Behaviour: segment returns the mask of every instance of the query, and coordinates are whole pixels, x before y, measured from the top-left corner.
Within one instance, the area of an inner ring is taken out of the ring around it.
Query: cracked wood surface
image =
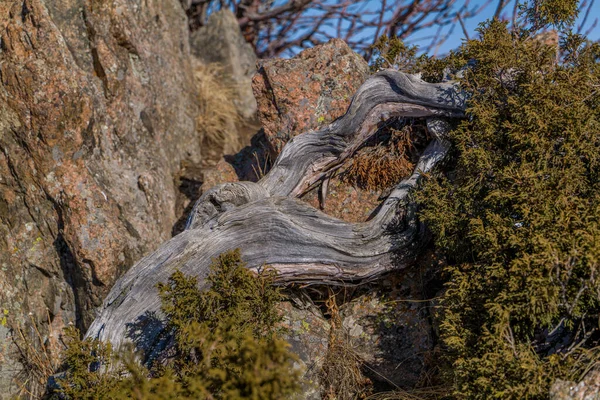
[[[442,118],[454,118],[463,116],[465,98],[453,83],[430,84],[413,75],[387,70],[374,75],[365,82],[355,95],[345,115],[325,127],[294,137],[284,148],[270,172],[257,183],[248,182],[228,183],[212,188],[200,198],[191,213],[186,230],[137,263],[115,284],[86,335],[110,342],[117,347],[134,337],[144,339],[136,344],[145,350],[152,350],[163,328],[160,322],[160,304],[156,284],[165,281],[177,269],[185,274],[197,276],[200,285],[204,286],[211,259],[228,250],[240,248],[247,267],[254,270],[267,263],[278,271],[278,281],[329,284],[356,283],[374,279],[388,271],[407,267],[413,262],[427,241],[427,232],[416,217],[415,206],[408,196],[423,174],[431,170],[445,155],[449,146],[443,136],[449,127]],[[412,174],[397,185],[370,220],[362,223],[348,223],[329,216],[296,198],[316,185],[353,153],[378,129],[379,123],[397,117],[426,117],[433,138],[421,156]]]

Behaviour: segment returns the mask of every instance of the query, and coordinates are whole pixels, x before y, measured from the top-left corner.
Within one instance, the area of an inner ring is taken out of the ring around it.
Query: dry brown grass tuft
[[[375,145],[368,145],[359,150],[353,157],[350,164],[341,176],[342,180],[356,187],[368,190],[382,190],[392,187],[413,172],[419,149],[423,145],[426,138],[426,133],[419,125],[413,126],[407,125],[399,129],[387,128],[380,132],[379,137],[374,138]]]
[[[343,400],[364,399],[369,395],[371,387],[371,382],[368,378],[364,376],[361,370],[363,363],[361,359],[352,348],[347,334],[343,329],[335,295],[331,292],[325,304],[331,316],[330,325],[331,323],[328,345],[328,351],[325,358],[320,377],[323,389],[322,396],[323,400]]]
[[[431,387],[418,389],[414,389],[409,391],[400,390],[400,389],[390,392],[377,393],[366,398],[366,400],[438,400],[447,397],[449,393],[448,388],[439,386],[441,387]]]
[[[30,323],[28,327],[17,326],[14,330],[15,332],[13,339],[19,353],[19,361],[24,367],[22,372],[17,379],[17,383],[20,389],[17,398],[24,399],[37,399],[42,397],[46,390],[46,387],[49,377],[55,373],[60,366],[60,353],[64,349],[64,345],[59,341],[59,335],[53,330],[49,313],[47,314],[49,331],[47,335],[43,335],[38,328],[34,317],[30,314]]]
[[[197,128],[202,136],[202,146],[223,151],[230,151],[239,147],[239,137],[237,127],[241,120],[234,102],[236,95],[235,88],[225,76],[222,67],[218,64],[204,64],[198,61],[194,61],[194,78],[197,90],[199,105],[199,113],[196,119]]]

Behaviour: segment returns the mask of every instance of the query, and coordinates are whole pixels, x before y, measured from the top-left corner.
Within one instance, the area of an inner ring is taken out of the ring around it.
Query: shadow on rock
[[[249,181],[256,182],[262,178],[270,169],[276,157],[270,148],[263,129],[259,129],[250,139],[250,144],[242,149],[237,154],[231,155],[225,155],[224,157],[227,162],[232,165],[240,181]]]
[[[340,307],[344,327],[355,351],[364,362],[364,374],[372,381],[376,392],[380,391],[431,386],[436,367],[432,356],[435,350],[436,340],[432,308],[436,291],[440,284],[434,279],[439,266],[429,251],[411,268],[385,275],[375,288],[365,295],[356,298]]]
[[[201,188],[204,181],[202,168],[195,164],[191,163],[182,163],[180,171],[175,180],[177,188],[176,213],[179,217],[172,229],[171,234],[175,236],[184,230],[188,217],[195,203],[201,197]]]

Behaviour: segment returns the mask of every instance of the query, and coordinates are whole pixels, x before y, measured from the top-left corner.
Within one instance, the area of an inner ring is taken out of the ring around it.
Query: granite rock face
[[[302,371],[301,394],[296,397],[303,400],[320,400],[322,389],[320,379],[321,371],[325,357],[327,353],[330,324],[315,305],[309,303],[295,304],[291,302],[282,302],[279,306],[279,310],[284,316],[282,326],[285,330],[284,339],[290,344],[290,348],[298,357],[296,367]]]
[[[600,399],[600,370],[596,369],[593,369],[585,375],[585,376],[580,382],[576,382],[561,380],[559,379],[555,381],[550,390],[549,396],[550,400],[596,400]]]
[[[426,268],[416,268],[388,275],[367,293],[354,299],[340,307],[343,327],[347,335],[347,340],[366,366],[366,374],[374,381],[403,388],[411,388],[420,383],[427,372],[432,367],[429,362],[434,348],[434,341],[430,318],[431,305],[429,301],[423,301],[424,297],[421,279]]]
[[[70,321],[84,330],[94,317],[94,311],[117,278],[136,260],[168,238],[176,218],[174,178],[182,161],[200,163],[200,152],[194,119],[197,109],[190,63],[187,22],[178,0],[110,0],[8,0],[0,3],[0,160],[0,311],[6,315],[8,325],[23,323],[29,312],[44,333],[51,326],[56,333]],[[0,393],[8,394],[15,388],[11,380],[14,372],[3,367],[13,363],[5,334],[0,337]]]
[[[292,59],[276,59],[260,60],[258,64],[258,72],[253,79],[253,89],[258,105],[258,116],[272,150],[276,155],[289,139],[299,134],[331,122],[345,113],[351,98],[368,76],[369,70],[368,64],[343,41],[339,39],[333,39],[325,44],[305,50]]]

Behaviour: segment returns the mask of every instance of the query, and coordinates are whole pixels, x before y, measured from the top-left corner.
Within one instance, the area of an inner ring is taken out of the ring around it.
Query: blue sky
[[[464,19],[465,29],[471,39],[477,36],[476,27],[482,22],[493,17],[496,10],[498,0],[455,0],[454,11],[466,6],[470,11],[487,5],[476,17]],[[463,30],[459,23],[442,27],[444,33],[450,32],[448,39],[435,51],[428,52],[440,56],[457,47],[465,37]],[[418,45],[422,50],[431,43],[431,39],[436,33],[440,26],[433,26],[414,33],[405,41],[410,44]],[[586,8],[591,2],[592,6],[585,25],[589,29],[600,16],[600,0],[584,0],[579,4]],[[382,4],[382,0],[370,0],[366,1],[357,1],[352,8],[363,12],[365,16],[378,10]],[[375,32],[374,28],[364,30],[353,38],[367,38],[370,42],[374,36]],[[591,31],[588,37],[592,40],[600,40],[600,22],[596,21],[597,25]],[[512,0],[504,9],[503,15],[507,18],[511,18],[516,0]],[[332,26],[322,28],[327,36],[335,36],[336,29]],[[583,21],[585,15],[580,15],[575,25],[575,31]],[[317,11],[313,11],[309,14],[311,18],[316,18],[321,14]],[[289,56],[296,53],[302,49],[294,49],[289,53],[282,56]],[[339,4],[337,0],[324,0],[328,4]],[[275,4],[279,2],[286,2],[290,0],[275,0]],[[387,0],[388,5],[393,4],[393,0]],[[324,37],[320,37],[321,42],[326,39]],[[406,3],[407,0],[397,0]],[[369,16],[369,20],[376,16]],[[303,31],[296,34],[301,35]]]
[[[496,7],[496,1],[484,9],[484,11],[476,17],[464,21],[467,32],[471,38],[476,37],[476,27],[482,22],[493,17]],[[446,53],[457,46],[465,38],[462,30],[459,26],[454,29],[453,33],[449,38],[440,48],[438,54]],[[600,0],[592,1],[592,8],[586,22],[584,31],[588,28],[592,27],[593,21],[600,17]],[[591,31],[588,38],[595,41],[600,40],[600,20],[597,24]],[[511,15],[514,5],[514,1],[511,1],[505,9],[504,15]],[[575,24],[575,28],[579,27],[583,21],[585,15],[580,15]],[[429,30],[419,35],[425,36],[433,34],[433,30]],[[477,5],[485,3],[484,1],[473,1],[471,5]],[[419,44],[418,41],[413,44]],[[588,3],[583,5],[590,4],[588,0]],[[415,34],[415,39],[417,38]]]

